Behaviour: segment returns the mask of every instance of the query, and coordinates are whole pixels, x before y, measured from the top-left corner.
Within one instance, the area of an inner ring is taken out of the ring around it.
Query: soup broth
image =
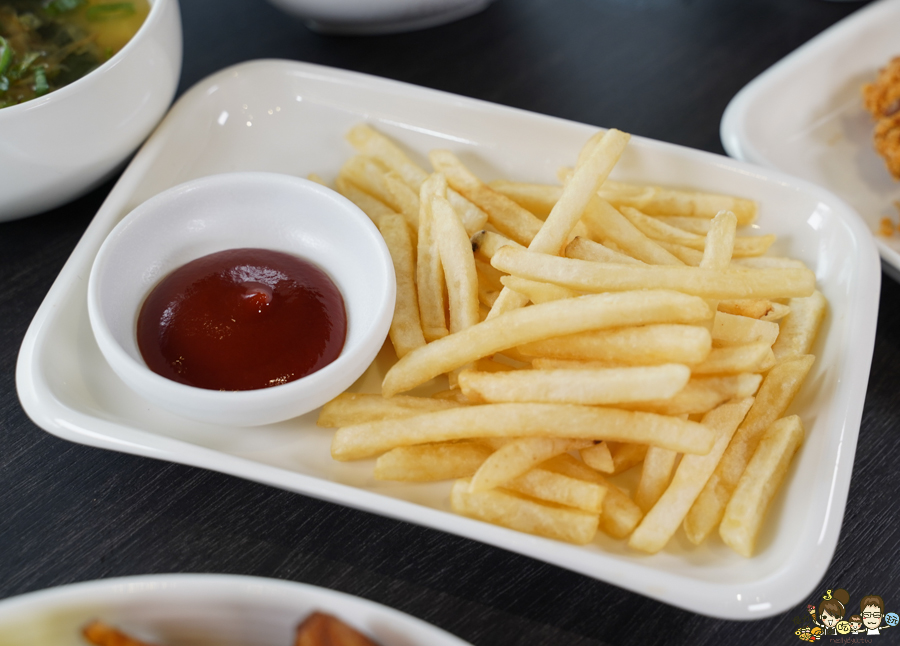
[[[18,104],[46,94],[67,85],[97,68],[121,49],[139,29],[150,10],[149,0],[0,0],[0,108]]]

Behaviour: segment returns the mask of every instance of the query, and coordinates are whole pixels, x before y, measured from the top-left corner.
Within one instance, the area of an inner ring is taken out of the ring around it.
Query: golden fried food
[[[900,55],[891,60],[880,72],[875,82],[864,86],[862,92],[866,109],[871,113],[876,121],[874,132],[874,147],[884,157],[888,170],[896,179],[900,179]]]

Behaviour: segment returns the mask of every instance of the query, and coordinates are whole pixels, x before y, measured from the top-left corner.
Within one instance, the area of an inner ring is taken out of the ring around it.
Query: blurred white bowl
[[[288,175],[249,172],[216,175],[190,181],[159,194],[137,207],[110,232],[95,258],[88,284],[88,314],[99,348],[115,373],[135,392],[157,406],[188,418],[221,425],[254,426],[287,420],[317,408],[349,387],[368,367],[384,343],[394,311],[395,279],[391,257],[380,233],[366,215],[338,193],[313,182]],[[261,248],[293,254],[316,264],[334,281],[343,296],[347,317],[346,341],[337,359],[310,375],[282,385],[246,391],[219,391],[183,385],[150,371],[138,350],[135,327],[138,313],[149,291],[166,275],[190,261],[215,252],[236,248]]]
[[[77,198],[103,182],[118,168],[151,132],[167,111],[177,88],[182,62],[182,33],[178,0],[150,0],[151,9],[143,25],[125,47],[97,69],[68,85],[39,98],[0,110],[0,221],[16,219],[45,211]]]
[[[403,32],[427,28],[454,21],[478,13],[494,0],[270,0],[272,4],[288,13],[301,18],[310,29],[324,33],[371,35]]]

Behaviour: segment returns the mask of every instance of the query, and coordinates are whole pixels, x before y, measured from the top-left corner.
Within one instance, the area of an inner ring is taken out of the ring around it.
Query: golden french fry
[[[649,446],[643,460],[641,475],[635,494],[635,503],[646,513],[654,506],[669,485],[678,454],[673,451],[655,446]]]
[[[433,150],[428,154],[434,168],[445,175],[450,186],[487,213],[489,222],[504,235],[523,245],[528,245],[540,229],[543,222],[528,211],[489,187],[468,170],[454,154],[445,150]]]
[[[734,249],[736,225],[736,216],[729,211],[721,211],[711,222],[710,230],[705,237],[705,245],[703,249],[703,255],[699,267],[703,269],[710,269],[719,270],[727,268],[731,261]]]
[[[541,467],[570,477],[599,484],[606,487],[606,494],[604,498],[599,529],[610,536],[616,538],[623,538],[629,535],[640,521],[643,515],[639,507],[620,489],[608,481],[599,473],[568,454],[563,454],[545,462]]]
[[[685,533],[690,541],[698,545],[721,521],[726,506],[758,443],[761,436],[770,425],[783,414],[799,389],[814,361],[812,354],[780,362],[766,375],[758,392],[753,406],[732,440],[715,471],[711,476],[684,521]]]
[[[416,348],[426,346],[420,321],[415,282],[416,267],[410,230],[403,216],[395,214],[380,217],[376,223],[391,254],[397,283],[394,315],[390,326],[389,335],[397,355],[401,358]]]
[[[402,179],[396,171],[389,171],[384,176],[384,182],[386,187],[394,199],[394,203],[397,207],[399,211],[405,218],[413,231],[418,231],[419,225],[419,212],[420,208],[419,197]]]
[[[775,421],[763,435],[752,457],[740,479],[726,507],[719,531],[724,542],[741,555],[750,558],[753,553],[757,536],[769,504],[783,481],[793,456],[803,440],[804,432],[803,425],[797,415]]]
[[[703,252],[678,244],[662,240],[655,240],[656,244],[680,260],[683,264],[694,267],[699,267],[703,257]]]
[[[600,262],[616,262],[626,264],[646,264],[642,261],[612,249],[602,244],[580,237],[576,237],[566,246],[563,255],[570,258]]]
[[[613,462],[613,475],[622,473],[641,463],[645,456],[649,445],[626,442],[607,442]]]
[[[764,342],[757,342],[741,345],[713,348],[705,360],[698,364],[691,366],[692,374],[697,375],[711,375],[734,374],[750,372],[761,372],[774,365],[774,357],[770,345]]]
[[[461,478],[473,476],[483,462],[493,453],[492,449],[484,443],[476,440],[427,444],[396,448],[380,456],[376,461],[374,475],[376,479],[411,482],[426,482]]]
[[[568,298],[572,298],[581,294],[569,289],[548,283],[539,282],[506,275],[502,275],[501,284],[522,295],[535,304]]]
[[[691,375],[691,369],[684,365],[670,363],[661,365],[590,370],[521,370],[499,373],[484,373],[476,371],[465,371],[459,374],[459,386],[471,402],[539,402],[593,405],[617,405],[626,406],[633,402],[667,399],[673,396],[684,387]]]
[[[541,468],[535,468],[505,484],[504,488],[536,499],[587,511],[596,514],[600,514],[607,489],[602,485],[573,478]]]
[[[446,336],[449,332],[445,316],[445,302],[444,297],[445,281],[432,210],[432,198],[446,193],[446,180],[439,172],[427,177],[421,184],[419,222],[417,247],[416,282],[422,329],[424,337],[427,342]]]
[[[388,187],[384,176],[389,170],[373,159],[362,155],[357,155],[350,158],[340,169],[339,176],[347,180],[362,190],[386,205],[396,212],[401,213],[401,208]]]
[[[551,338],[518,346],[518,350],[525,355],[540,357],[618,362],[644,365],[662,363],[675,363],[698,364],[707,358],[712,348],[712,339],[708,329],[696,325],[656,324],[643,326],[584,332]]]
[[[559,199],[563,190],[563,186],[525,183],[504,180],[495,180],[488,183],[491,188],[509,198],[541,219],[545,219]]]
[[[660,187],[636,185],[606,180],[599,193],[604,199],[617,206],[630,206],[639,209],[647,215],[662,215],[683,216],[712,219],[721,210],[731,210],[737,217],[739,226],[750,224],[756,219],[757,205],[751,200],[725,195],[692,191],[687,191]]]
[[[615,465],[609,447],[609,443],[605,441],[580,450],[579,454],[586,465],[602,473],[611,474],[615,472]]]
[[[419,414],[458,407],[458,403],[430,398],[406,396],[400,395],[387,399],[378,394],[368,394],[344,392],[324,405],[317,420],[317,426],[335,428],[354,424],[387,419],[394,419],[413,416]]]
[[[752,397],[736,402],[722,405],[704,416],[703,424],[714,430],[716,439],[712,449],[705,455],[685,455],[679,464],[669,486],[630,536],[628,543],[630,547],[655,554],[662,549],[675,532],[718,464],[731,438],[753,403]]]
[[[646,263],[657,265],[682,265],[681,261],[639,230],[611,205],[598,197],[593,197],[589,202],[582,216],[582,221],[587,228],[591,237],[606,244],[611,240],[627,254]]]
[[[782,321],[780,333],[772,349],[778,361],[803,355],[810,352],[826,312],[827,304],[824,296],[817,291],[812,295],[806,298],[794,298],[789,300],[790,314]]]
[[[557,404],[505,403],[456,408],[403,419],[379,421],[343,427],[335,433],[331,447],[332,457],[344,461],[368,458],[400,446],[465,439],[499,437],[561,437],[575,439],[591,439],[654,444],[682,452],[703,454],[709,450],[713,439],[710,429],[702,424],[679,418],[610,408]]]
[[[711,220],[696,217],[684,216],[665,216],[657,215],[652,217],[663,223],[675,228],[702,236],[707,234],[711,227]]]
[[[739,316],[743,316],[760,320],[769,321],[777,321],[787,316],[790,310],[788,306],[766,299],[737,299],[735,300],[723,300],[718,303],[718,311]]]
[[[713,343],[718,346],[729,346],[760,342],[772,347],[779,335],[780,329],[777,323],[748,317],[729,314],[718,310],[713,323],[712,337]]]
[[[481,230],[470,237],[473,253],[480,254],[489,260],[498,249],[503,246],[511,246],[524,249],[525,247],[499,233],[486,230]]]
[[[693,322],[711,317],[711,312],[702,299],[674,292],[648,290],[644,291],[592,295],[541,304],[515,310],[477,324],[455,334],[434,341],[401,358],[386,374],[382,385],[383,395],[388,396],[408,390],[433,378],[473,361],[513,347],[553,336],[603,328],[650,324],[664,320],[674,322]]]
[[[530,251],[503,247],[496,252],[490,262],[494,267],[510,274],[538,281],[549,282],[584,292],[603,292],[639,289],[671,289],[707,298],[724,299],[747,298],[781,298],[811,295],[815,289],[815,275],[807,269],[771,269],[749,270],[729,269],[721,271],[682,266],[635,266],[612,263],[597,263],[536,253]]]
[[[543,462],[557,455],[573,450],[577,450],[592,444],[592,440],[577,440],[555,437],[527,437],[513,440],[497,450],[485,460],[472,478],[469,487],[470,492],[484,491],[498,487],[524,474]]]
[[[427,179],[428,173],[415,163],[392,141],[366,124],[357,124],[347,134],[347,140],[362,154],[374,159],[386,168],[395,171],[409,187],[415,191],[419,191],[423,182]],[[454,209],[459,215],[469,235],[483,228],[487,220],[487,214],[453,190],[449,190],[447,197]]]
[[[461,222],[447,200],[437,195],[431,199],[434,233],[437,240],[448,293],[450,321],[450,332],[455,333],[478,323],[478,280],[470,242]]]
[[[338,192],[355,204],[374,221],[377,222],[379,218],[385,215],[392,215],[396,213],[394,210],[354,185],[344,177],[338,176],[334,182]]]
[[[806,264],[799,260],[791,258],[771,256],[758,256],[754,257],[749,257],[733,258],[732,264],[739,267],[753,269],[778,268],[807,268]]]
[[[760,374],[743,373],[741,374],[704,377],[693,376],[684,389],[671,398],[649,402],[641,402],[630,405],[632,409],[668,415],[699,414],[705,413],[731,399],[749,397],[756,393],[763,378]]]
[[[574,509],[545,505],[503,490],[493,490],[476,493],[469,493],[467,480],[457,480],[451,491],[451,508],[460,514],[520,531],[578,544],[586,544],[592,541],[597,532],[598,518],[597,514]]]

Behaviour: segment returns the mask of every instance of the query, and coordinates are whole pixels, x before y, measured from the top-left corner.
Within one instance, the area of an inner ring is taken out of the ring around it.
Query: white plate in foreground
[[[172,574],[128,577],[79,583],[26,594],[0,601],[0,642],[7,646],[73,646],[87,644],[80,636],[82,628],[91,620],[100,620],[149,643],[162,645],[253,646],[293,646],[296,626],[312,612],[321,611],[335,616],[382,644],[401,646],[467,646],[465,642],[431,625],[392,609],[357,597],[305,584],[247,576]]]
[[[317,412],[280,424],[250,429],[215,427],[177,418],[142,401],[119,381],[102,358],[92,336],[86,310],[86,282],[93,257],[108,231],[134,206],[174,184],[213,173],[246,170],[285,172],[303,176],[315,171],[330,181],[353,151],[342,136],[354,124],[364,119],[395,138],[426,166],[425,152],[436,147],[451,148],[487,180],[501,176],[526,181],[553,182],[558,166],[572,164],[581,146],[596,128],[363,75],[294,62],[260,61],[226,69],[201,82],[181,98],[114,187],[48,294],[25,337],[17,369],[17,385],[24,408],[41,428],[71,441],[207,468],[468,537],[583,573],[678,606],[712,616],[746,619],[776,614],[802,601],[824,574],[836,545],[846,499],[874,341],[880,275],[877,253],[865,225],[848,206],[823,189],[778,173],[723,157],[635,137],[615,171],[614,177],[750,196],[760,201],[760,228],[780,235],[773,252],[801,258],[813,269],[831,308],[815,351],[819,358],[791,410],[802,416],[809,438],[774,504],[756,556],[748,561],[731,552],[717,537],[696,549],[679,533],[662,553],[648,557],[604,536],[585,548],[574,546],[455,516],[449,511],[449,483],[414,485],[374,481],[371,461],[341,464],[330,459],[331,430],[315,427]],[[385,351],[354,388],[377,393],[393,352]]]
[[[874,122],[863,106],[861,86],[875,80],[879,70],[900,53],[900,0],[883,0],[865,7],[818,35],[774,65],[742,89],[728,105],[721,123],[721,137],[724,148],[733,157],[780,170],[824,186],[842,198],[859,212],[875,236],[879,251],[894,276],[900,276],[900,233],[887,238],[877,234],[881,218],[888,217],[896,224],[900,215],[900,182],[893,180],[872,144]]]

